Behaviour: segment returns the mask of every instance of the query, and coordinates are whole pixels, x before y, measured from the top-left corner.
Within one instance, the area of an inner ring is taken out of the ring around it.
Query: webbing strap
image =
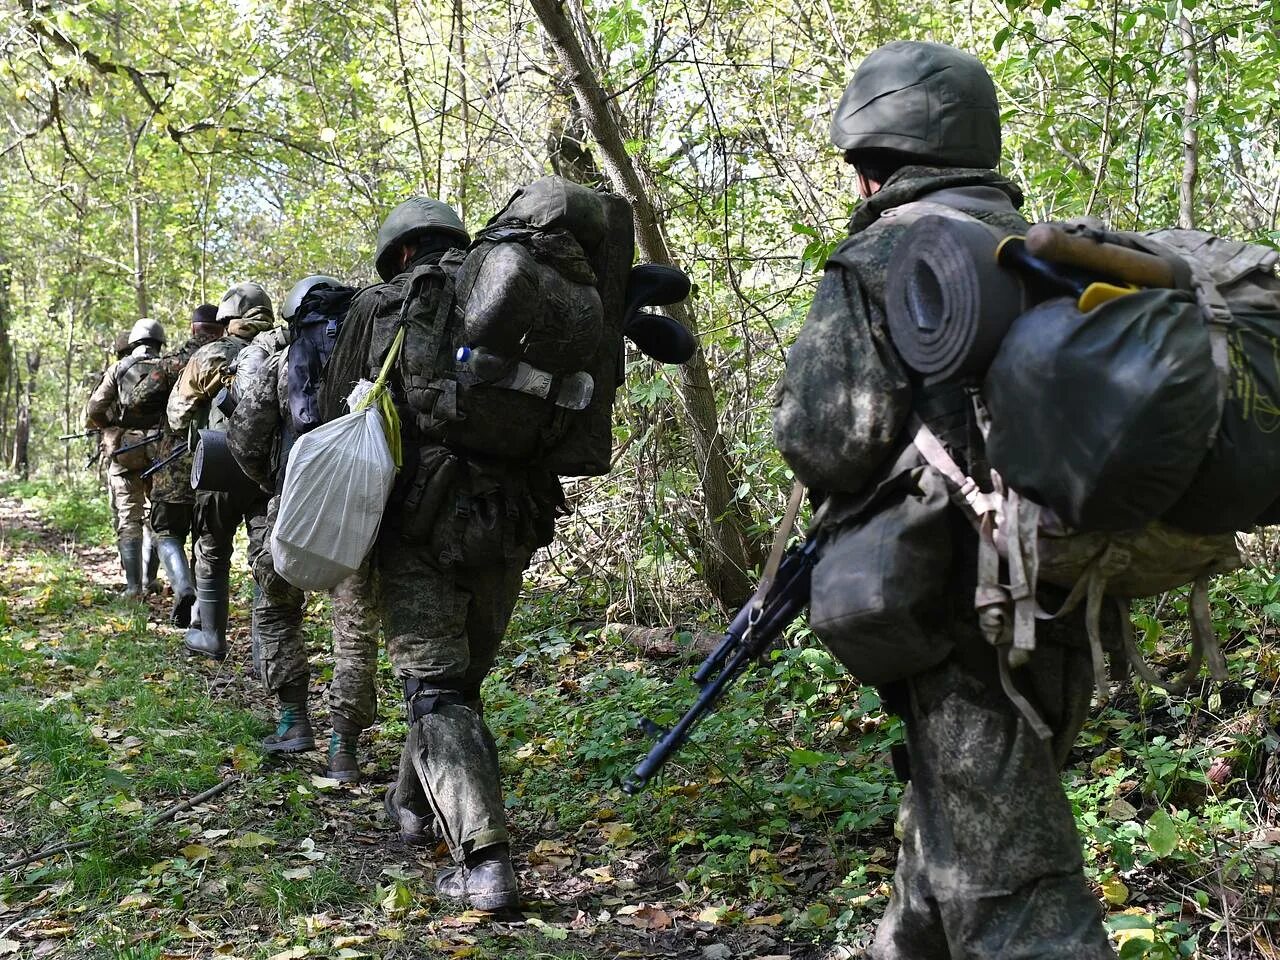
[[[1002,498],[997,493],[987,493],[981,490],[976,482],[962,470],[930,427],[917,417],[912,416],[911,423],[913,434],[913,444],[924,460],[948,481],[951,491],[951,498],[966,514],[975,527],[979,526],[981,518],[989,514],[999,516]]]
[[[783,520],[777,532],[758,587],[753,598],[753,605],[757,612],[761,609],[771,589],[776,576],[789,538],[804,499],[805,487],[800,481],[795,480]]]

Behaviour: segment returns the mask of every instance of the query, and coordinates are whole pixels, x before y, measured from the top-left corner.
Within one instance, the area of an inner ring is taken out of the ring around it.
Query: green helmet
[[[375,259],[376,270],[383,281],[388,281],[399,272],[394,250],[401,244],[411,242],[424,234],[439,233],[457,241],[457,246],[465,246],[470,243],[470,237],[458,215],[451,206],[439,200],[423,196],[415,196],[399,204],[387,217],[378,232]]]
[[[999,110],[994,85],[984,66],[976,57],[947,45],[916,41],[894,41],[873,51],[862,61],[837,107],[829,133],[834,145],[846,151],[887,150],[921,163],[949,166],[993,168],[998,165],[1001,147]]]
[[[305,297],[315,288],[323,286],[338,288],[343,286],[342,281],[330,276],[322,275],[313,275],[297,282],[290,290],[286,296],[281,309],[281,319],[287,322],[293,318]]]
[[[243,282],[233,286],[225,292],[218,306],[217,321],[221,323],[241,318],[253,307],[266,307],[269,311],[272,305],[269,297],[262,285],[252,282]]]
[[[151,341],[159,345],[164,345],[167,341],[162,325],[154,319],[144,318],[135,322],[128,335],[129,345],[134,346],[145,341]]]

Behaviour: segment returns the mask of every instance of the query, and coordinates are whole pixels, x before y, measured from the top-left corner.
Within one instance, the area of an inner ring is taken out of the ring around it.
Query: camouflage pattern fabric
[[[904,838],[891,901],[869,956],[879,960],[984,960],[1055,957],[1113,958],[1102,927],[1100,908],[1084,880],[1079,840],[1058,773],[1089,706],[1091,670],[1081,615],[1042,624],[1032,662],[1013,675],[1055,732],[1051,748],[1037,739],[1000,688],[995,651],[983,641],[971,602],[976,582],[976,537],[958,510],[952,510],[955,550],[944,599],[950,606],[953,653],[941,664],[885,691],[886,699],[904,717],[912,780],[901,811]],[[921,389],[908,378],[889,341],[884,324],[884,293],[893,250],[904,226],[882,224],[866,230],[892,207],[945,192],[947,203],[997,225],[1018,227],[1021,192],[991,170],[908,167],[900,170],[852,215],[849,239],[833,254],[803,330],[792,348],[774,414],[775,439],[798,476],[827,493],[856,495],[905,441],[901,431],[913,409],[927,417],[933,404],[955,398]],[[943,432],[948,443],[970,435],[962,416],[959,428]],[[982,453],[964,448],[953,451],[965,463]],[[1044,597],[1043,607],[1056,610],[1062,597]],[[1118,622],[1107,623],[1108,638],[1115,638]]]
[[[378,623],[375,591],[370,569],[367,565],[332,590],[334,663],[333,678],[328,691],[330,714],[344,718],[353,727],[363,730],[373,725],[377,715],[376,679],[378,660]]]
[[[255,651],[261,679],[269,692],[276,693],[288,685],[300,681],[305,685],[309,678],[309,666],[302,626],[306,595],[275,572],[270,549],[270,535],[275,519],[279,499],[272,497],[267,509],[246,515],[249,538],[249,563],[258,589],[255,594],[252,611]]]
[[[149,436],[147,431],[121,428],[117,424],[120,417],[118,376],[123,363],[134,355],[147,356],[149,348],[141,346],[129,357],[118,361],[109,367],[91,396],[86,409],[86,425],[102,429],[101,444],[102,457],[106,461],[107,484],[114,529],[119,540],[141,539],[148,511],[151,482],[140,477],[139,473],[150,461],[155,443],[117,457],[116,450],[137,443]]]
[[[997,686],[954,660],[908,681],[907,735],[912,778],[898,815],[903,838],[891,901],[869,956],[877,960],[979,960],[1056,957],[1102,960],[1115,956],[1101,925],[1101,908],[1084,879],[1081,849],[1071,807],[1061,787],[1060,770],[1089,709],[1092,687],[1088,652],[1061,646],[1045,646],[1019,674],[1020,684],[1043,709],[1055,736],[1050,744],[1040,741]]]
[[[153,502],[188,505],[187,515],[193,514],[195,498],[194,491],[190,484],[192,455],[190,451],[151,476]],[[175,384],[192,356],[202,347],[211,342],[216,338],[191,336],[176,350],[162,357]],[[167,457],[178,443],[187,441],[185,433],[177,433],[170,429],[166,418],[163,428],[165,436],[155,445],[154,457],[158,458]],[[188,517],[185,526],[189,531],[191,522]]]
[[[131,472],[113,467],[108,474],[108,484],[114,527],[118,540],[141,539],[147,518],[149,482],[139,478],[136,472]]]
[[[287,328],[275,328],[258,336],[236,359],[237,406],[228,426],[228,442],[239,464],[251,478],[264,487],[276,487],[279,466],[280,435],[289,415],[286,364],[289,336]],[[376,719],[376,681],[378,637],[370,574],[367,567],[335,587],[331,594],[333,602],[334,673],[329,690],[330,711],[361,730],[370,727]],[[274,694],[291,682],[309,680],[310,671],[301,622],[305,596],[275,572],[269,547],[270,531],[275,521],[278,499],[273,496],[261,534],[254,535],[255,523],[251,521],[250,554],[255,581],[260,589],[254,605],[255,638],[262,682]]]
[[[149,525],[157,537],[174,539],[184,543],[191,532],[194,521],[194,490],[192,503],[178,502],[159,499],[153,483],[151,507],[149,518]]]
[[[275,320],[270,308],[254,307],[243,317],[232,320],[228,326],[228,334],[198,349],[187,364],[169,398],[166,410],[167,421],[171,429],[185,435],[189,424],[208,418],[209,427],[220,429],[219,416],[210,410],[213,399],[229,379],[228,366],[256,335],[271,329]]]
[[[427,713],[411,723],[401,759],[401,795],[408,770],[413,769],[455,858],[507,841],[496,745],[482,718],[479,688],[495,659],[521,588],[523,571],[536,547],[548,541],[547,525],[530,522],[555,510],[543,479],[526,465],[490,468],[488,473],[419,434],[397,369],[392,375],[392,394],[405,416],[406,465],[388,508],[372,558],[381,621],[396,677],[419,684],[419,705]],[[361,290],[350,307],[336,355],[358,343],[364,351],[351,368],[371,373],[379,367],[402,304],[405,285],[412,269],[438,258],[424,257],[390,282]],[[340,407],[341,384],[324,403],[327,415]],[[428,287],[420,296],[439,297],[440,287]]]

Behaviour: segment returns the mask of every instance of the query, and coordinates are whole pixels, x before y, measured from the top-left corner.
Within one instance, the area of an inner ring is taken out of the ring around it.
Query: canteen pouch
[[[811,628],[852,674],[864,683],[885,685],[935,666],[949,654],[952,644],[946,630],[948,605],[946,600],[952,553],[949,495],[942,476],[930,466],[918,465],[894,474],[880,485],[869,504],[831,533],[812,575],[809,621]],[[919,462],[913,447],[897,461]]]

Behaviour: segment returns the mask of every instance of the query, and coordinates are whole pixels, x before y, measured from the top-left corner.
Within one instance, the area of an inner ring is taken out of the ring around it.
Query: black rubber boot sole
[[[264,751],[269,754],[282,754],[306,752],[315,749],[316,745],[314,736],[304,736],[271,743],[264,742],[262,746]]]
[[[188,628],[191,624],[191,612],[195,602],[194,594],[177,597],[171,614],[171,623],[180,628]]]

